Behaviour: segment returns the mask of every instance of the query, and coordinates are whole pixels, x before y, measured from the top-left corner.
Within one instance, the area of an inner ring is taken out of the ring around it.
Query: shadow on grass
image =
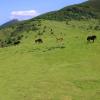
[[[58,49],[64,49],[66,47],[64,46],[57,46],[53,47],[45,48],[47,49],[42,52],[45,52]]]
[[[41,48],[32,48],[34,49],[27,51],[30,52],[45,52],[55,50],[60,49],[64,49],[66,47],[64,46],[53,46],[55,47],[51,47]]]

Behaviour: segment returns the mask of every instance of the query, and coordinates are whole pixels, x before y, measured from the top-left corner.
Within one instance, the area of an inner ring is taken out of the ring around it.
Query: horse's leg
[[[94,44],[94,40],[93,38],[93,42]]]
[[[87,43],[90,43],[90,40],[87,40]]]

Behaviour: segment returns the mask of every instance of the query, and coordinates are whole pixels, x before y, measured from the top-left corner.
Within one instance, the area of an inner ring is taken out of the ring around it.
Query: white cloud
[[[39,13],[35,10],[27,10],[25,11],[12,11],[11,14],[11,19],[17,18],[18,19],[26,19],[34,17],[39,15]]]

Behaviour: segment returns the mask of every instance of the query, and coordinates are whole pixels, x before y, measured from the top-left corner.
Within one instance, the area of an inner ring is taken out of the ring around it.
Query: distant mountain
[[[7,22],[0,26],[0,28],[3,28],[11,25],[19,22],[18,19],[14,19],[12,20],[11,20]]]
[[[47,19],[52,20],[59,20],[74,19],[85,19],[96,18],[100,18],[100,0],[89,0],[80,4],[73,5],[65,7],[64,8],[57,11],[55,11],[44,14],[37,17],[35,18],[40,19],[45,19],[49,20]]]

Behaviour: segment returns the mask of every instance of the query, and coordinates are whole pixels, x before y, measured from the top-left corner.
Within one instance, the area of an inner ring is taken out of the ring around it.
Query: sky
[[[41,14],[52,11],[61,9],[62,8],[66,6],[80,3],[85,1],[87,0],[0,0],[0,25],[10,20],[15,19],[23,20],[32,18]]]

